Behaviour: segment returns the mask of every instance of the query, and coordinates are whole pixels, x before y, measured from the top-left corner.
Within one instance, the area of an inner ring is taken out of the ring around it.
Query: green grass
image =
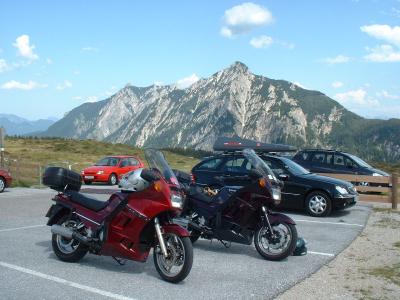
[[[399,286],[400,286],[400,263],[398,263],[391,266],[385,266],[376,268],[369,270],[369,274],[374,276],[383,278]]]
[[[51,165],[65,167],[71,166],[74,171],[79,172],[84,168],[91,165],[105,156],[110,155],[131,155],[139,157],[145,163],[146,163],[143,149],[124,144],[115,144],[90,140],[75,140],[52,138],[29,138],[7,137],[5,143],[5,156],[7,160],[6,167],[10,169],[14,179],[13,186],[24,186],[38,185],[40,171],[43,172],[44,168]],[[183,155],[184,151],[176,153],[180,151],[163,151],[166,158],[172,168],[188,171],[200,160],[190,155]]]

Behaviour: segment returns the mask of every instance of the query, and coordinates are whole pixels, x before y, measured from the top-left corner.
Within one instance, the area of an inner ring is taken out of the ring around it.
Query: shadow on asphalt
[[[152,251],[149,255],[147,262],[143,263],[129,260],[126,260],[126,265],[120,265],[111,257],[104,256],[100,256],[88,253],[80,262],[75,263],[86,268],[91,269],[99,269],[111,272],[114,272],[130,274],[140,274],[145,273],[148,275],[159,279],[160,277],[155,268],[153,261]],[[57,258],[52,249],[51,240],[47,241],[41,241],[34,244],[38,246],[44,248],[44,252],[48,254],[48,259],[64,263]]]

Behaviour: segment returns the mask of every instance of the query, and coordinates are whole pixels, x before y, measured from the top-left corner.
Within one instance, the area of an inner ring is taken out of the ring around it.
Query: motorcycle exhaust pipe
[[[51,228],[51,232],[52,234],[56,234],[68,239],[75,239],[82,243],[86,245],[90,245],[91,239],[91,238],[86,237],[77,232],[76,232],[69,228],[59,225],[52,225]]]

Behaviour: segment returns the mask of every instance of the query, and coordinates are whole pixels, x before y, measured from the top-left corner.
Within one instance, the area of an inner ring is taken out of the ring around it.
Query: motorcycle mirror
[[[143,169],[140,176],[145,180],[149,182],[151,182],[156,181],[160,179],[160,176],[158,174],[151,170],[147,169]]]
[[[283,181],[287,181],[289,178],[290,177],[286,174],[281,174],[279,175],[279,179],[281,179]]]
[[[263,174],[257,170],[253,169],[249,171],[249,174],[248,174],[251,179],[256,180],[257,180],[263,177]]]

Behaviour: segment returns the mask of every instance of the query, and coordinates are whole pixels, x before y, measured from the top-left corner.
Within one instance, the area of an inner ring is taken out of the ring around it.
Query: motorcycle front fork
[[[267,224],[263,224],[268,226],[265,226],[269,228],[269,230],[270,234],[272,238],[275,236],[270,223],[268,216],[268,210],[264,207],[266,206],[262,206],[262,211],[264,215],[265,222],[263,222]]]
[[[156,233],[160,246],[162,252],[165,258],[169,257],[168,256],[168,254],[165,242],[163,238],[163,236],[161,230],[161,226],[160,226],[158,218],[156,217],[154,220]]]

